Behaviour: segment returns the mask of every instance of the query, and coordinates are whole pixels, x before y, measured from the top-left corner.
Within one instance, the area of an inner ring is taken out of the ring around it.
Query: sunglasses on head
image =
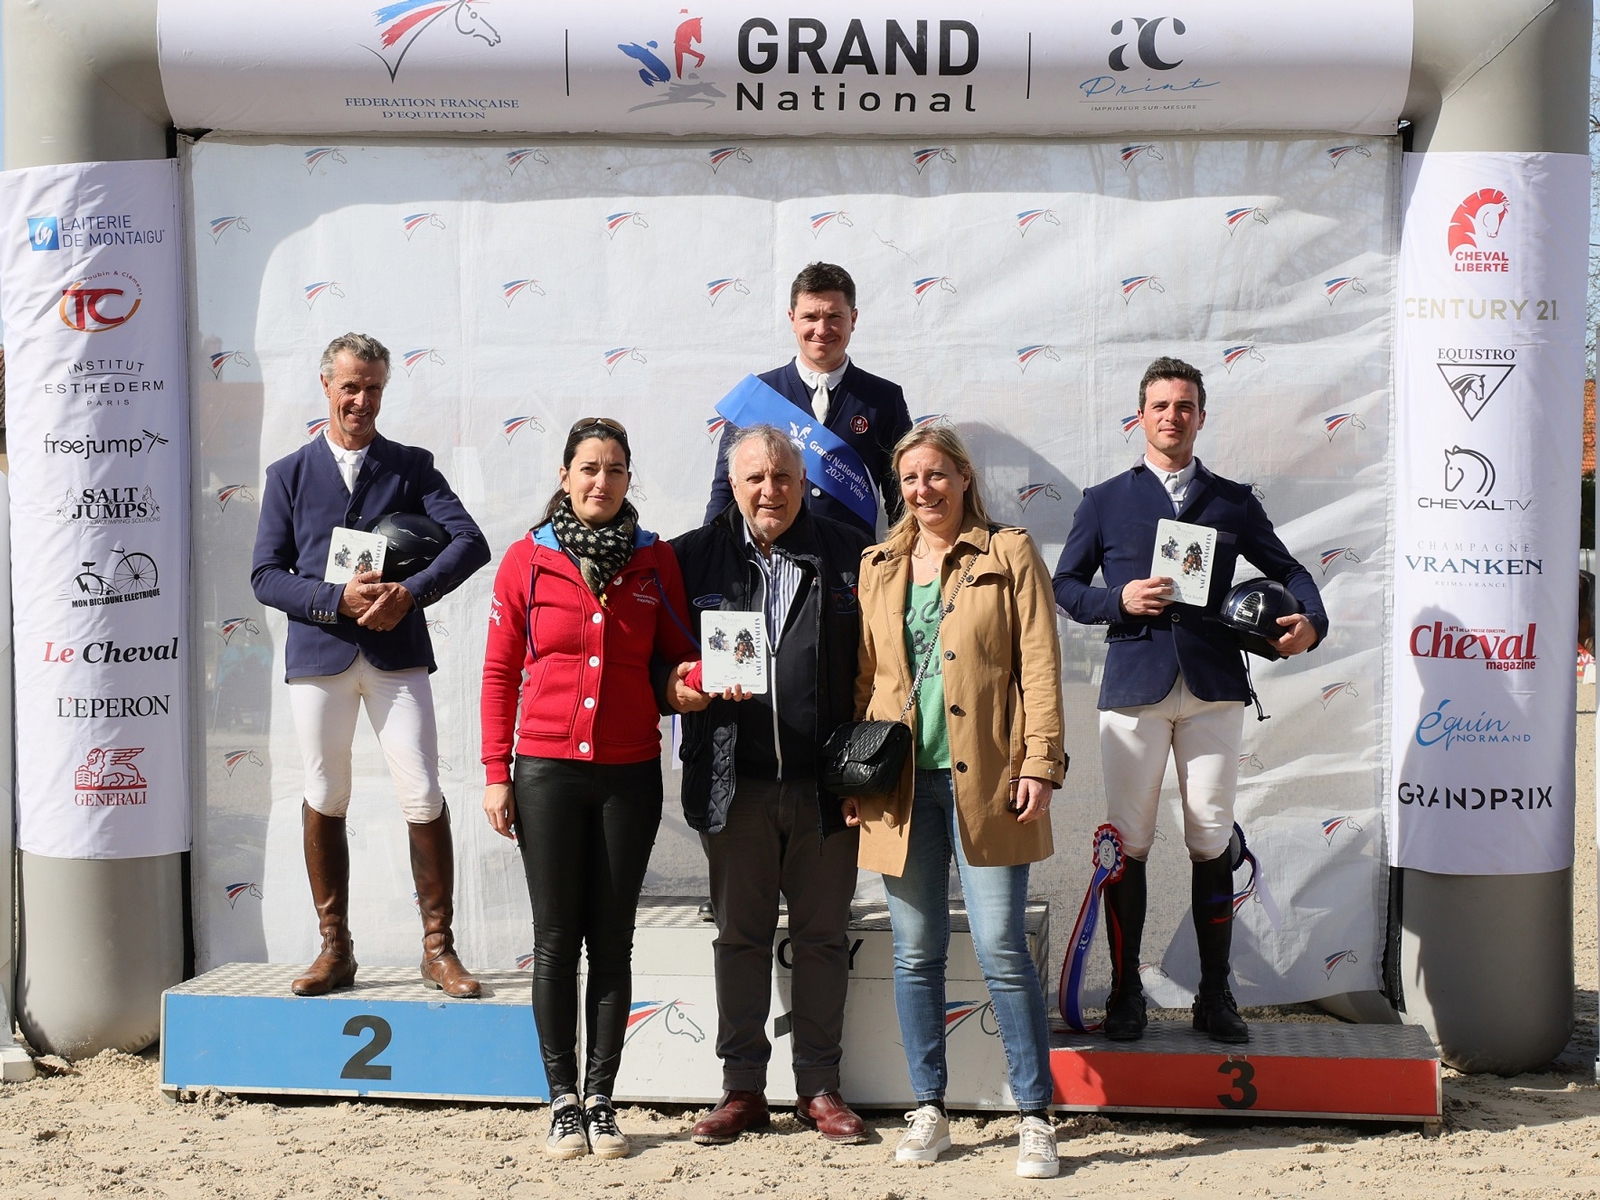
[[[591,428],[605,430],[613,433],[625,441],[628,435],[624,426],[619,422],[611,418],[594,416],[581,418],[572,425],[569,431],[569,437]]]

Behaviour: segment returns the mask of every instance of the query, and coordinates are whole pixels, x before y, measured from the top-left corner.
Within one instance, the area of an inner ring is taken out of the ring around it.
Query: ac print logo
[[[212,353],[208,357],[209,364],[215,378],[219,380],[225,366],[231,362],[247,368],[253,365],[247,356],[242,351],[234,351],[225,350]]]
[[[610,239],[614,240],[618,231],[625,226],[629,224],[643,228],[648,228],[648,224],[643,213],[635,210],[628,210],[608,214],[605,218],[605,225]]]
[[[647,359],[637,347],[618,347],[607,350],[603,356],[605,368],[608,375],[613,374],[617,365],[625,360],[643,364],[647,363]]]
[[[1322,550],[1318,556],[1322,572],[1325,578],[1334,564],[1343,561],[1361,563],[1362,559],[1353,548],[1346,546],[1341,546]]]
[[[227,774],[231,777],[236,769],[241,765],[246,763],[259,767],[264,766],[263,761],[255,751],[250,748],[225,752],[222,757],[222,764]]]
[[[1436,365],[1443,380],[1469,420],[1474,420],[1514,371],[1515,349],[1441,348]]]
[[[706,1036],[702,1028],[684,1010],[693,1004],[680,998],[668,1001],[643,1000],[631,1002],[624,1041],[625,1047],[644,1028],[653,1022],[658,1022],[669,1035],[689,1038],[694,1043],[703,1042]]]
[[[948,147],[927,147],[914,150],[911,154],[912,162],[917,173],[921,174],[926,166],[932,161],[941,161],[954,164],[958,161]]]
[[[954,294],[958,291],[953,280],[947,276],[926,276],[914,280],[912,284],[915,298],[919,308],[926,294],[936,290]]]
[[[319,298],[326,294],[338,298],[344,298],[345,294],[336,281],[316,281],[302,287],[303,297],[308,307],[312,309]]]
[[[1362,831],[1362,826],[1353,819],[1347,816],[1338,816],[1333,818],[1323,819],[1320,823],[1321,833],[1329,847],[1340,830],[1346,830],[1352,833],[1358,833]]]
[[[246,484],[228,484],[218,488],[215,494],[215,498],[221,510],[225,512],[229,503],[236,499],[242,502],[254,502],[255,498]]]
[[[1351,276],[1340,276],[1325,280],[1323,285],[1325,294],[1331,307],[1339,296],[1347,290],[1360,294],[1365,294],[1367,289],[1364,283],[1359,277]]]
[[[529,160],[545,165],[549,165],[550,161],[544,150],[537,148],[520,148],[505,152],[503,160],[510,176],[514,176],[523,163]]]
[[[1454,271],[1469,273],[1508,273],[1509,259],[1506,251],[1479,249],[1477,238],[1497,239],[1509,214],[1509,200],[1503,191],[1493,188],[1483,188],[1465,198],[1456,208],[1447,231],[1448,252],[1454,260]]]
[[[419,212],[406,215],[402,217],[402,227],[407,240],[410,241],[415,233],[424,226],[428,226],[441,230],[446,229],[446,225],[440,214],[436,212]]]
[[[252,229],[243,215],[232,215],[213,219],[209,221],[209,231],[215,244],[219,242],[223,235],[231,230],[243,233],[250,233]]]
[[[1183,63],[1181,58],[1169,62],[1162,59],[1156,44],[1162,25],[1169,22],[1173,35],[1180,36],[1186,33],[1185,23],[1177,17],[1161,17],[1153,18],[1135,17],[1128,21],[1118,19],[1110,27],[1111,35],[1121,38],[1125,33],[1133,38],[1133,42],[1124,41],[1116,45],[1108,56],[1107,63],[1111,70],[1122,72],[1132,68],[1126,57],[1130,44],[1136,51],[1139,62],[1149,69],[1155,71],[1173,70]]]
[[[1341,681],[1325,685],[1320,690],[1320,701],[1325,711],[1332,701],[1343,695],[1358,697],[1359,693],[1352,683],[1345,681]]]
[[[1343,964],[1355,964],[1359,961],[1354,949],[1346,949],[1324,957],[1324,965],[1325,977],[1330,979],[1335,971]]]
[[[818,237],[824,228],[831,224],[836,224],[843,227],[853,227],[853,223],[846,211],[842,210],[826,210],[811,215],[809,219],[810,226],[814,239]]]
[[[1021,236],[1025,238],[1032,226],[1037,222],[1060,227],[1061,223],[1055,211],[1051,209],[1038,208],[1019,211],[1016,215],[1016,226]]]
[[[1119,152],[1119,157],[1125,172],[1129,170],[1131,164],[1141,157],[1147,157],[1153,161],[1161,162],[1165,159],[1154,143],[1139,143],[1122,146]]]
[[[1337,169],[1343,160],[1351,154],[1364,158],[1371,159],[1372,155],[1370,150],[1364,146],[1357,144],[1344,144],[1327,149],[1324,153],[1333,168]]]
[[[707,298],[714,308],[718,298],[726,291],[730,290],[738,294],[749,295],[750,291],[747,280],[737,277],[723,277],[708,281],[705,286]]]
[[[64,288],[58,306],[58,313],[63,324],[77,332],[94,333],[107,331],[122,326],[132,319],[142,303],[142,290],[135,276],[123,271],[104,271],[72,282]]]
[[[1226,211],[1223,218],[1231,236],[1236,232],[1240,225],[1251,221],[1255,223],[1265,225],[1269,223],[1269,218],[1263,209],[1258,206],[1232,208]]]
[[[1038,496],[1042,494],[1050,499],[1059,501],[1061,496],[1057,488],[1051,483],[1042,483],[1038,484],[1026,484],[1015,490],[1021,508],[1025,511],[1030,503]]]
[[[148,783],[134,760],[145,751],[145,747],[103,748],[97,747],[89,751],[83,764],[76,768],[74,774],[75,805],[86,807],[106,807],[140,805],[146,802]]]
[[[663,48],[658,40],[636,41],[617,44],[617,50],[638,65],[636,75],[644,86],[654,91],[659,83],[667,85],[663,95],[632,106],[630,112],[663,106],[682,104],[697,104],[709,108],[726,95],[713,82],[702,80],[698,72],[706,63],[706,55],[697,48],[704,40],[701,16],[690,16],[685,7],[672,38],[672,66],[662,59]],[[686,61],[691,59],[690,70],[685,71]]]
[[[720,167],[730,159],[748,164],[754,162],[748,151],[743,146],[727,146],[707,151],[709,164],[714,174],[718,173]]]
[[[436,349],[429,347],[406,350],[402,356],[402,365],[409,377],[420,364],[427,362],[439,365],[444,365],[445,361],[442,356]]]
[[[94,607],[154,598],[160,596],[157,565],[151,556],[142,552],[128,552],[118,545],[105,563],[108,573],[99,572],[100,560],[86,560],[81,563],[83,570],[75,576],[68,590],[71,607]]]
[[[1231,374],[1233,367],[1241,361],[1250,360],[1264,364],[1267,360],[1254,343],[1244,343],[1230,346],[1223,351],[1223,364],[1226,370]]]
[[[1359,430],[1365,430],[1366,426],[1359,416],[1353,412],[1341,412],[1322,417],[1326,435],[1331,443],[1338,431],[1347,426]]]
[[[502,294],[505,304],[509,308],[515,299],[525,293],[529,293],[542,296],[547,294],[538,280],[531,278],[522,278],[504,282],[501,286]]]
[[[260,628],[254,620],[248,617],[238,616],[225,619],[218,623],[216,631],[226,645],[230,643],[233,636],[241,632],[252,635],[260,635]]]
[[[446,31],[452,27],[457,34],[482,41],[492,48],[502,41],[498,31],[486,21],[478,10],[479,0],[399,0],[374,10],[375,22],[379,30],[380,49],[364,47],[382,62],[393,83],[407,54],[425,32],[437,25]]]
[[[263,894],[258,884],[248,881],[225,885],[225,895],[232,910],[238,899],[246,895],[258,899],[263,899]]]
[[[1130,303],[1133,295],[1143,289],[1156,293],[1164,293],[1166,289],[1155,275],[1137,275],[1122,279],[1120,286],[1121,294],[1125,304]]]

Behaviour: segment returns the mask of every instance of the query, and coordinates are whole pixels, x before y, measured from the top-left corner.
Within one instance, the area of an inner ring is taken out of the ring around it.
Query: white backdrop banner
[[[1406,156],[1397,377],[1393,766],[1390,807],[1395,864],[1435,872],[1469,874],[1548,872],[1573,864],[1574,728],[1578,517],[1582,440],[1589,161],[1584,155],[1432,153]]]
[[[1210,416],[1199,450],[1210,468],[1254,485],[1282,535],[1325,591],[1333,633],[1314,653],[1256,671],[1271,721],[1247,721],[1239,813],[1284,922],[1247,903],[1235,946],[1240,999],[1272,1003],[1377,986],[1387,885],[1381,820],[1397,152],[1394,140],[1152,141],[1133,154],[1118,143],[892,143],[769,143],[729,155],[720,144],[300,144],[208,138],[189,150],[194,280],[192,364],[198,437],[195,635],[206,659],[195,884],[198,964],[309,958],[316,932],[301,855],[301,765],[283,682],[284,617],[255,603],[248,575],[264,467],[319,433],[327,414],[316,365],[326,341],[352,328],[379,336],[396,354],[380,425],[388,436],[429,448],[500,554],[530,526],[553,488],[564,431],[578,417],[603,412],[627,423],[636,452],[633,498],[647,527],[671,536],[700,523],[721,423],[713,405],[743,376],[787,362],[795,348],[784,314],[794,273],[817,258],[845,264],[860,287],[855,361],[904,385],[915,420],[953,422],[973,446],[996,519],[1026,524],[1054,564],[1083,488],[1137,462],[1137,381],[1152,357],[1177,353],[1207,372]],[[491,568],[430,609],[443,774],[458,837],[458,935],[471,965],[513,968],[531,952],[528,901],[517,852],[482,820],[478,703]],[[410,964],[418,954],[404,828],[375,739],[361,730],[351,811],[353,928],[365,962]],[[1069,925],[1090,875],[1090,836],[1105,814],[1095,726],[1104,631],[1061,621],[1071,772],[1052,811],[1059,853],[1033,871],[1033,886]],[[1197,971],[1188,919],[1189,871],[1170,779],[1152,874],[1151,955],[1192,988]],[[667,812],[646,884],[653,893],[705,895],[705,860],[676,803],[680,777],[667,760]],[[1098,954],[1089,987],[1107,982]]]
[[[178,127],[269,133],[649,133],[744,136],[846,135],[939,136],[1111,134],[1120,131],[1322,130],[1391,135],[1407,92],[1412,48],[1412,5],[1381,0],[1353,0],[1341,5],[1286,4],[1273,0],[1188,0],[1170,15],[1133,17],[1121,0],[969,2],[921,10],[872,0],[816,0],[797,11],[734,0],[692,5],[631,0],[489,3],[484,0],[280,0],[270,5],[218,5],[212,0],[161,0],[159,12],[161,79]]]
[[[0,174],[0,305],[5,331],[16,694],[25,698],[16,711],[18,846],[34,854],[74,858],[141,857],[188,850],[186,678],[188,412],[184,298],[176,162],[138,161],[34,168]]]

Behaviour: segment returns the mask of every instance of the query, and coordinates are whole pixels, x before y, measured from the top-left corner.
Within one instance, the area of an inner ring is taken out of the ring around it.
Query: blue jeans
[[[894,940],[896,1007],[916,1102],[943,1099],[948,1079],[945,1045],[946,1000],[945,977],[949,936],[949,863],[955,858],[978,962],[985,978],[1006,1056],[1011,1091],[1021,1110],[1047,1108],[1053,1100],[1044,994],[1026,941],[1025,914],[1029,866],[973,867],[966,861],[957,827],[952,780],[948,769],[915,771],[915,792],[905,868],[901,877],[884,876]]]

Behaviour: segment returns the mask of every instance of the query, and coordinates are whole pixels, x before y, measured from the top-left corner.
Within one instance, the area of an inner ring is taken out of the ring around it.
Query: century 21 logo
[[[1156,39],[1163,23],[1169,23],[1173,34],[1182,35],[1187,31],[1184,22],[1177,17],[1160,17],[1154,18],[1134,17],[1126,21],[1119,19],[1111,25],[1110,32],[1115,36],[1122,36],[1125,31],[1134,37],[1135,50],[1141,63],[1150,70],[1172,70],[1182,64],[1181,58],[1171,62],[1164,61],[1157,52]],[[1108,64],[1113,71],[1129,70],[1130,66],[1125,57],[1129,43],[1123,42],[1114,47],[1108,57]]]
[[[142,301],[142,292],[136,279],[126,272],[106,271],[71,283],[63,289],[58,309],[61,320],[69,328],[79,332],[101,332],[118,327],[128,322],[137,311]]]

